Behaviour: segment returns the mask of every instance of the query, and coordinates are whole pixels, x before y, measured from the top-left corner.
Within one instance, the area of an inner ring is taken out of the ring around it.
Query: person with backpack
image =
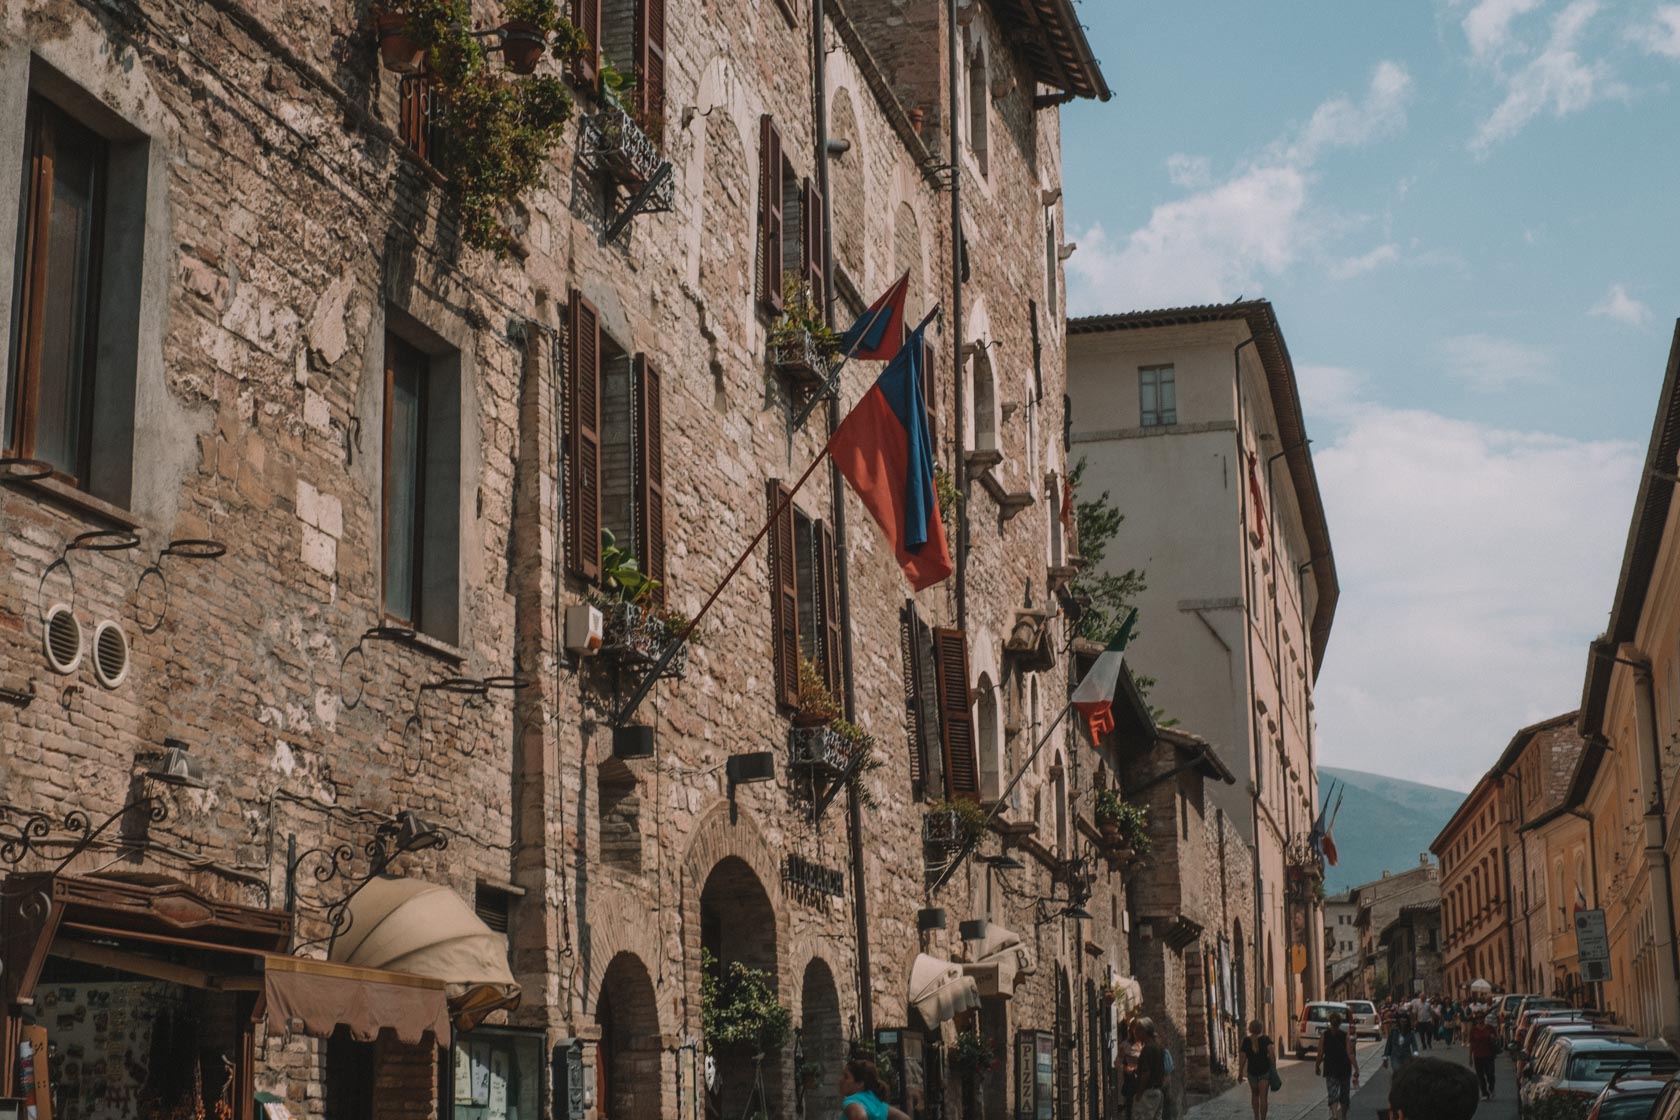
[[[1320,1037],[1315,1072],[1325,1077],[1330,1116],[1332,1120],[1345,1120],[1351,1104],[1351,1084],[1358,1076],[1357,1050],[1353,1036],[1342,1028],[1342,1016],[1338,1013],[1332,1013],[1327,1028]]]

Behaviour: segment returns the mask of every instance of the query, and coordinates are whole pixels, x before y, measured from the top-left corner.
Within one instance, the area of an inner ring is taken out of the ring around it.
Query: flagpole
[[[1062,721],[1073,708],[1071,699],[1058,714],[1028,757],[1017,770],[986,817],[985,825],[967,840],[930,890],[929,897],[935,895],[943,888],[982,839],[985,831],[1001,813],[1009,798]]]

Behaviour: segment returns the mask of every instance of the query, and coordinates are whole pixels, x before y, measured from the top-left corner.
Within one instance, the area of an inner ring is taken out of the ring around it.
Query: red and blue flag
[[[840,424],[829,443],[829,451],[845,478],[878,524],[914,590],[920,591],[947,578],[953,569],[935,490],[931,437],[928,429],[922,383],[923,337],[932,315],[906,337],[896,356]]]
[[[853,358],[864,360],[890,360],[898,354],[905,335],[906,325],[905,306],[909,276],[908,271],[866,310],[841,338],[841,352]]]

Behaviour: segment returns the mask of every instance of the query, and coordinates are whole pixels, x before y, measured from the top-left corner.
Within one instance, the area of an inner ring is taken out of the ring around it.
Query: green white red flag
[[[1098,740],[1116,726],[1112,711],[1113,698],[1123,667],[1123,652],[1132,635],[1137,615],[1134,608],[1072,694],[1072,703],[1085,719],[1093,741]]]

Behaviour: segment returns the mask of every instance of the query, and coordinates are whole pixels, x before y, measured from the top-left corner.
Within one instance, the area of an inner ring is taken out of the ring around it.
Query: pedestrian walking
[[[1253,1120],[1267,1120],[1270,1080],[1274,1059],[1273,1041],[1264,1033],[1260,1020],[1252,1020],[1248,1026],[1248,1033],[1240,1045],[1244,1074],[1250,1088]]]
[[[1409,1014],[1403,1012],[1398,1017],[1388,1033],[1384,1051],[1384,1066],[1392,1069],[1396,1076],[1419,1051],[1417,1035]]]
[[[1396,1071],[1391,1082],[1388,1099],[1390,1120],[1471,1120],[1478,1106],[1474,1076],[1463,1066],[1441,1059],[1421,1058]]]
[[[1421,997],[1416,1001],[1417,1009],[1417,1032],[1420,1044],[1422,1050],[1431,1050],[1434,1034],[1435,1012],[1434,1007],[1429,999]]]
[[[1156,1029],[1151,1019],[1146,1017],[1139,1020],[1135,1027],[1139,1049],[1137,1063],[1137,1090],[1133,1099],[1131,1120],[1161,1120],[1164,1108],[1166,1077],[1164,1053],[1156,1038]]]
[[[889,1105],[884,1099],[887,1091],[880,1079],[876,1063],[867,1059],[850,1059],[842,1063],[837,1087],[843,1095],[841,1107],[841,1120],[909,1120],[907,1114]]]
[[[1342,1029],[1342,1019],[1339,1013],[1331,1013],[1328,1029],[1321,1035],[1318,1053],[1315,1063],[1315,1072],[1323,1075],[1326,1081],[1330,1120],[1345,1120],[1351,1104],[1351,1087],[1358,1077],[1356,1044],[1352,1035]]]
[[[1482,1099],[1491,1100],[1495,1091],[1496,1057],[1498,1051],[1499,1037],[1494,1016],[1490,1015],[1471,1025],[1468,1041],[1470,1056],[1480,1088]]]

